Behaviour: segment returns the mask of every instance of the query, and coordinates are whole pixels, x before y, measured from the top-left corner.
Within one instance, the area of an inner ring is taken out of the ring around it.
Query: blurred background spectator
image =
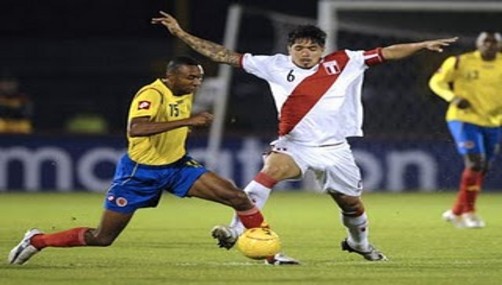
[[[20,91],[19,82],[17,78],[7,70],[5,70],[0,72],[0,133],[7,134],[28,134],[32,133],[33,129],[31,118],[32,119],[33,108],[31,99],[24,93]]]
[[[100,135],[107,134],[109,130],[107,121],[104,116],[100,113],[95,111],[96,108],[94,102],[88,102],[80,104],[80,110],[68,118],[68,119],[65,123],[65,132],[73,134],[89,134]]]

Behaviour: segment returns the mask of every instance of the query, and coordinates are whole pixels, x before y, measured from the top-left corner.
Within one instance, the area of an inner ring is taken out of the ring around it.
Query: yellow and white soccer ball
[[[266,228],[250,228],[252,229],[247,229],[244,233],[240,235],[237,241],[237,247],[240,252],[248,258],[260,260],[276,254],[280,251],[281,247],[281,243],[279,237],[275,232],[270,229]]]

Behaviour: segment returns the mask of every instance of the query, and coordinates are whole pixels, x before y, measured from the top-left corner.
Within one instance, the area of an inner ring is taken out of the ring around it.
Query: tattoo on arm
[[[241,54],[230,50],[219,44],[206,40],[197,37],[187,33],[183,33],[178,35],[178,37],[193,49],[199,53],[207,57],[216,62],[229,64],[235,67],[240,67],[240,62]]]

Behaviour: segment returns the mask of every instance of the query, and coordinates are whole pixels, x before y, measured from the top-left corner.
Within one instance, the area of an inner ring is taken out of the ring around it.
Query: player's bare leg
[[[280,181],[290,178],[300,176],[301,172],[299,168],[290,156],[282,153],[272,152],[266,156],[264,165],[260,172],[256,176],[244,189],[244,191],[259,209],[263,209],[265,204],[268,199],[273,187]],[[239,236],[245,229],[238,217],[235,214],[229,225],[229,228],[234,236]]]
[[[112,211],[108,210],[104,210],[100,224],[96,229],[89,229],[85,234],[85,241],[87,246],[110,246],[125,228],[131,219],[134,213],[126,214]]]
[[[350,252],[358,253],[366,259],[372,261],[382,261],[387,260],[386,256],[369,243],[368,236],[369,231],[368,228],[368,219],[364,209],[364,206],[360,198],[355,196],[350,196],[337,192],[329,193],[343,212],[341,216],[342,222],[347,229],[348,237],[343,241],[341,243],[342,250]]]
[[[231,207],[235,209],[236,213],[245,228],[251,228],[265,226],[264,219],[261,212],[243,191],[237,188],[229,181],[218,176],[210,172],[204,174],[196,181],[188,192],[188,196],[195,197],[220,203]],[[233,233],[226,227],[215,227],[212,231],[213,238],[217,239],[219,246],[229,249],[236,243],[238,236]]]
[[[264,219],[259,209],[251,201],[245,193],[229,181],[220,177],[212,172],[207,172],[202,175],[192,186],[187,195],[191,197],[196,197],[207,200],[220,203],[231,207],[234,209],[246,228],[260,227],[264,223]]]
[[[8,257],[9,264],[16,264],[21,265],[28,261],[31,257],[46,247],[66,247],[89,246],[110,246],[126,226],[134,214],[126,214],[105,210],[99,225],[96,229],[85,227],[74,228],[59,232],[46,234],[37,229],[29,229],[18,245],[12,249]]]
[[[261,171],[257,175],[243,190],[261,211],[263,208],[273,188],[278,182],[287,178],[296,177],[300,175],[301,171],[291,157],[282,153],[271,152],[265,159],[265,164]],[[238,215],[234,215],[229,226],[223,225],[216,225],[211,231],[211,235],[218,240],[219,246],[228,249],[232,248],[235,244],[239,236],[244,232],[245,228]],[[265,261],[269,264],[278,265],[283,265],[300,264],[297,260],[287,256],[282,252]]]

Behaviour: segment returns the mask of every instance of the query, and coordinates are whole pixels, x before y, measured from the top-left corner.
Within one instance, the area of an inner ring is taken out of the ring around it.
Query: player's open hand
[[[210,125],[213,120],[213,115],[207,112],[203,112],[196,114],[190,118],[189,117],[190,123],[190,125],[196,127],[206,126]]]
[[[431,40],[423,42],[423,45],[424,43],[426,49],[433,51],[439,52],[443,52],[443,47],[447,47],[448,46],[452,43],[456,42],[458,39],[458,37],[451,37],[453,38],[439,39],[435,40]]]
[[[160,24],[164,26],[169,30],[171,34],[176,35],[178,33],[183,31],[179,25],[177,20],[172,16],[169,14],[162,11],[160,11],[161,17],[153,18],[151,19],[151,23],[154,24]]]

